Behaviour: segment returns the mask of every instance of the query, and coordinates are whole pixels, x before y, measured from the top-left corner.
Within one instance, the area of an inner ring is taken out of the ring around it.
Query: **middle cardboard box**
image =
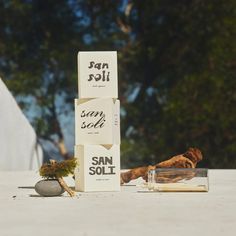
[[[93,99],[75,99],[75,145],[95,144],[102,145],[102,144],[107,145],[120,144],[120,103],[118,99],[110,98],[95,98]]]

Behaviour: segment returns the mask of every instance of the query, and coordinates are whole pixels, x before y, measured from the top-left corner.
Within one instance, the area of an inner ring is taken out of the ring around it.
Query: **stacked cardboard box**
[[[117,53],[113,51],[111,52],[78,52],[78,59],[79,99],[75,99],[75,156],[78,160],[79,165],[75,172],[75,189],[78,191],[120,191],[120,103],[118,98]]]

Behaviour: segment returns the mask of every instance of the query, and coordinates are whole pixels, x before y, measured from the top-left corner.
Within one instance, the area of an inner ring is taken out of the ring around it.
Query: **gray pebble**
[[[42,180],[36,183],[35,187],[35,191],[40,195],[47,197],[58,196],[65,192],[65,190],[64,190],[56,179],[50,179],[46,180]]]

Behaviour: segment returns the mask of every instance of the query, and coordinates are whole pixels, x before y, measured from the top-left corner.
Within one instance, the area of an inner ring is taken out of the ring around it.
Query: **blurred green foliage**
[[[121,112],[122,142],[122,167],[131,167],[146,164],[154,164],[175,154],[184,152],[189,146],[201,148],[205,159],[200,165],[210,168],[236,168],[236,68],[236,2],[232,0],[225,1],[221,0],[184,0],[116,1],[72,0],[44,1],[36,0],[12,1],[2,0],[0,4],[0,73],[11,90],[17,95],[32,95],[41,109],[33,121],[39,136],[46,139],[56,135],[63,138],[59,128],[58,114],[72,109],[73,101],[77,91],[77,79],[76,56],[78,50],[119,50],[119,92],[122,108]],[[56,107],[55,99],[59,96],[63,98],[62,107]]]

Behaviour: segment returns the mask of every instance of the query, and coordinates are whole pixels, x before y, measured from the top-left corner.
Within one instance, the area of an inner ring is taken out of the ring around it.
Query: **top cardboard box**
[[[118,92],[117,59],[117,51],[93,51],[85,52],[78,52],[78,74],[79,98],[118,98]]]

